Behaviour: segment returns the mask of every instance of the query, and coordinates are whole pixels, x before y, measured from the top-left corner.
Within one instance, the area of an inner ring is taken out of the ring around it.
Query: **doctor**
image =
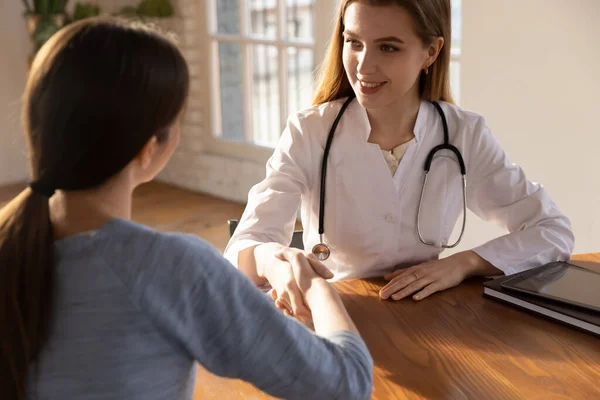
[[[569,220],[562,214],[541,185],[528,181],[520,167],[510,162],[481,116],[461,109],[453,104],[449,89],[450,33],[450,0],[417,0],[373,1],[343,0],[340,5],[339,14],[326,59],[322,67],[313,107],[291,116],[272,157],[268,161],[266,178],[250,190],[247,207],[224,255],[258,285],[270,284],[277,306],[300,319],[310,319],[310,312],[294,280],[295,272],[312,269],[333,280],[384,276],[389,282],[379,293],[383,299],[399,300],[408,296],[420,300],[434,293],[457,285],[469,276],[516,273],[551,261],[568,259],[573,249],[574,239]],[[481,218],[503,227],[510,233],[469,250],[439,260],[442,250],[457,243],[449,238],[456,223],[463,227],[463,210],[465,206]],[[304,232],[305,251],[289,248],[299,204]],[[440,144],[447,145],[435,152],[427,175],[425,171],[428,156]],[[332,273],[324,272],[323,265]]]

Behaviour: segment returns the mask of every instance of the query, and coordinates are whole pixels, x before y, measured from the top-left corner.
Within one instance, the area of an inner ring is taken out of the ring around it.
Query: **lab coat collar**
[[[430,110],[428,101],[422,100],[419,109],[414,129],[415,141],[418,143],[426,132],[427,117]],[[371,131],[371,128],[366,109],[356,100],[349,105],[354,109],[352,111],[356,113],[357,117],[357,125],[361,132],[364,132],[364,140],[367,142]]]

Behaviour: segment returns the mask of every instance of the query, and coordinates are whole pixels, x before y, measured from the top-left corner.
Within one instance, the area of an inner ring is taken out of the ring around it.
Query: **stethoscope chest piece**
[[[328,259],[330,255],[330,251],[329,247],[325,244],[321,242],[321,243],[316,244],[312,249],[312,253],[316,256],[319,261],[324,261]]]

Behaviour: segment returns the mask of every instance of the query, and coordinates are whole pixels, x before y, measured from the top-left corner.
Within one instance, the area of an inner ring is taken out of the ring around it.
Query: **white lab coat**
[[[416,140],[408,148],[394,176],[390,172],[379,146],[368,142],[370,126],[366,110],[354,99],[339,122],[329,155],[326,185],[324,240],[331,248],[331,257],[324,263],[335,275],[334,280],[382,276],[392,271],[396,265],[406,267],[439,257],[442,248],[423,245],[416,234],[417,209],[423,181],[425,159],[432,148],[443,142],[443,129],[440,117],[432,104],[425,101],[421,103],[414,130]],[[508,275],[556,260],[567,260],[574,248],[574,239],[569,220],[562,214],[541,185],[527,180],[522,169],[509,161],[501,147],[490,132],[482,117],[447,103],[441,103],[448,122],[450,142],[461,151],[466,165],[468,208],[481,218],[499,225],[511,233],[482,244],[472,250]],[[290,243],[298,208],[300,204],[305,249],[309,250],[319,242],[318,228],[321,162],[329,129],[345,99],[340,99],[299,113],[290,118],[272,157],[268,160],[266,178],[250,190],[247,206],[238,226],[225,251],[225,258],[237,266],[238,252],[252,245],[265,242]],[[437,154],[428,178],[420,219],[421,231],[426,240],[446,244],[462,211],[462,180],[454,156],[445,150]]]

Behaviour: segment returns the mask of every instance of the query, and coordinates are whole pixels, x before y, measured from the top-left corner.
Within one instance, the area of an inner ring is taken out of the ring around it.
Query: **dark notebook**
[[[512,275],[484,282],[484,296],[505,302],[552,319],[575,327],[594,334],[600,336],[600,313],[574,306],[528,294],[512,290],[508,290],[500,286],[502,282],[514,277],[516,275]]]

